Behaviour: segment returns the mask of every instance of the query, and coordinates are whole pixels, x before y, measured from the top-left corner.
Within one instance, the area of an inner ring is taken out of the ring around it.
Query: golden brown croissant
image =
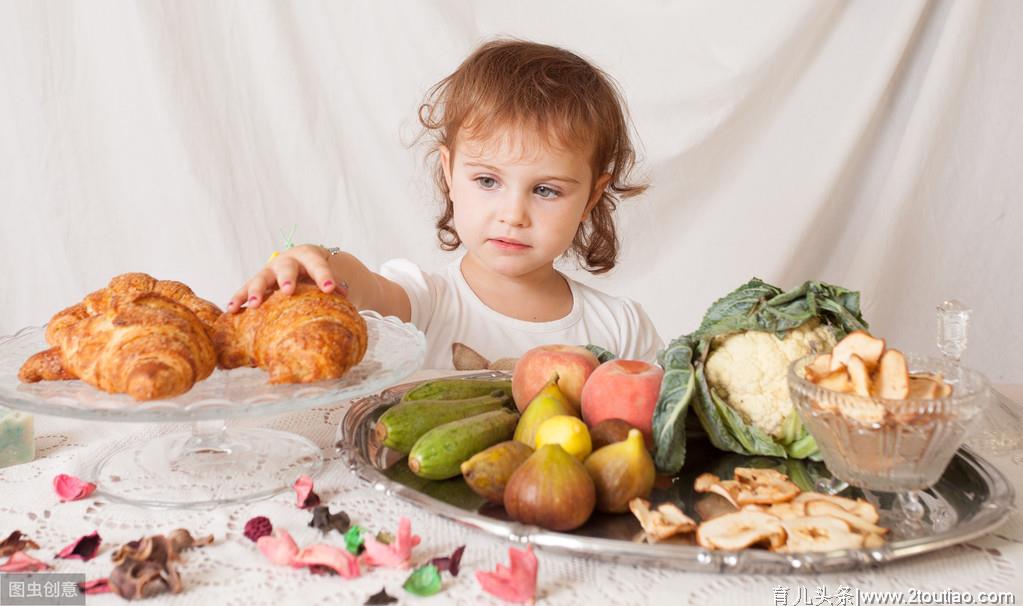
[[[362,360],[367,348],[367,326],[354,305],[339,293],[323,293],[314,284],[300,283],[291,296],[277,290],[257,308],[234,314],[224,313],[214,325],[213,338],[220,368],[228,369],[244,366],[255,366],[268,371],[271,383],[304,383],[338,378]]]
[[[137,400],[160,399],[184,393],[196,382],[209,376],[215,367],[216,357],[210,336],[212,325],[220,310],[213,304],[199,298],[184,284],[171,281],[157,281],[147,274],[121,274],[113,279],[108,287],[90,294],[83,301],[56,314],[47,327],[46,339],[54,347],[31,356],[20,369],[19,379],[25,382],[79,378],[107,392],[127,393]]]

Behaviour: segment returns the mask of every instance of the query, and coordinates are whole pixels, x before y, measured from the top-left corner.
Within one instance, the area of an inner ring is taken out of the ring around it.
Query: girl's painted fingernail
[[[291,281],[285,281],[281,283],[281,287],[284,288],[285,288],[291,285],[292,284]]]
[[[253,302],[257,301],[257,297],[255,296],[251,296],[250,298],[249,296],[248,302]]]
[[[323,285],[324,288],[328,288],[334,285],[334,283],[332,280],[328,280],[324,282]]]

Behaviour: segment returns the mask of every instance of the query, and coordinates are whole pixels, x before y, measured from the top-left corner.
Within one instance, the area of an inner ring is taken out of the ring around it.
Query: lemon
[[[592,451],[592,444],[590,435],[586,425],[582,420],[576,417],[567,415],[556,415],[542,422],[539,426],[536,433],[536,450],[547,444],[557,444],[581,461],[585,459]]]

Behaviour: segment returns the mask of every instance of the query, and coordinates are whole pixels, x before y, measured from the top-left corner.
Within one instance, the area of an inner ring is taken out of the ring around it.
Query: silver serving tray
[[[726,552],[703,549],[689,536],[654,544],[643,542],[641,527],[631,514],[596,514],[582,527],[570,533],[555,532],[509,520],[502,507],[489,504],[472,492],[460,477],[438,482],[418,478],[407,468],[405,456],[380,445],[373,430],[379,415],[399,401],[402,394],[421,383],[408,383],[353,401],[338,431],[337,448],[349,466],[360,477],[388,495],[396,496],[434,513],[500,537],[572,555],[631,564],[653,564],[700,572],[773,574],[829,572],[878,565],[937,550],[987,534],[1002,524],[1013,509],[1014,490],[1005,477],[990,463],[963,447],[956,455],[937,484],[922,494],[927,511],[921,524],[909,524],[895,509],[895,494],[849,489],[843,496],[862,496],[876,505],[881,513],[880,524],[890,529],[889,540],[882,548],[799,554],[779,554],[760,549]],[[653,504],[672,500],[696,520],[732,509],[719,496],[693,493],[693,479],[706,470],[728,478],[736,466],[776,467],[809,491],[818,478],[829,476],[824,464],[731,454],[714,449],[697,431],[692,431],[687,444],[687,464],[675,479],[660,478],[650,499]],[[507,373],[487,372],[458,378],[508,377]]]

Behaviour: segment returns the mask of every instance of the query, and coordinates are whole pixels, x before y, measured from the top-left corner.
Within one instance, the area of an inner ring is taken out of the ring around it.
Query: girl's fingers
[[[303,266],[306,272],[315,282],[323,292],[332,292],[336,286],[335,280],[325,257],[316,252],[311,252],[310,254],[302,256],[299,261]]]
[[[282,292],[286,294],[291,294],[294,292],[297,282],[300,266],[294,259],[284,258],[279,261],[274,267],[276,282]]]

